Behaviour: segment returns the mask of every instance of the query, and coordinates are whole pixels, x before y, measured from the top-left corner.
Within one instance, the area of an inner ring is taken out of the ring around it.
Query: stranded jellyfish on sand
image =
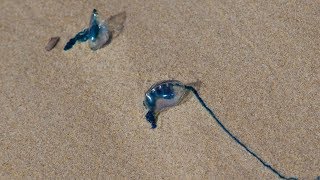
[[[151,124],[151,128],[154,129],[157,127],[157,117],[160,112],[172,107],[179,105],[180,103],[188,92],[192,92],[201,105],[211,116],[228,136],[234,140],[238,144],[242,147],[250,154],[254,157],[265,167],[277,175],[282,179],[298,179],[293,177],[287,177],[283,175],[264,160],[242,142],[226,128],[210,108],[206,104],[202,99],[195,88],[192,86],[183,84],[182,82],[174,80],[166,80],[168,81],[163,81],[153,84],[145,94],[145,99],[143,103],[147,110],[146,116],[146,120]]]

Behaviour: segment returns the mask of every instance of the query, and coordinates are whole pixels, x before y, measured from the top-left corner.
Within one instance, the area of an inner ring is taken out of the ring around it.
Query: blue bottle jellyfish
[[[91,18],[89,23],[89,27],[85,29],[78,33],[71,39],[67,43],[64,48],[65,51],[71,49],[76,42],[84,42],[89,41],[89,46],[92,50],[96,50],[100,48],[104,45],[106,44],[109,39],[110,35],[109,29],[107,23],[103,21],[100,21],[98,13],[96,9],[94,9],[92,13]]]
[[[150,123],[153,129],[157,127],[156,122],[156,117],[158,113],[167,109],[174,106],[178,105],[183,98],[187,91],[186,90],[181,82],[173,80],[169,80],[171,81],[163,81],[155,84],[146,92],[145,97],[144,106],[149,110],[146,115],[146,118]]]
[[[157,127],[157,117],[160,112],[175,106],[179,104],[188,92],[192,92],[199,102],[206,110],[218,124],[223,130],[225,132],[238,144],[243,147],[246,151],[258,160],[262,165],[270,170],[277,175],[282,179],[291,179],[293,180],[298,178],[291,177],[287,177],[283,175],[269,164],[260,157],[252,150],[243,143],[225,127],[222,123],[210,108],[206,104],[202,99],[196,90],[193,86],[185,85],[182,82],[174,80],[169,80],[165,81],[162,81],[155,84],[145,93],[145,99],[143,103],[148,111],[145,116],[147,121],[151,124],[151,128],[154,129]]]

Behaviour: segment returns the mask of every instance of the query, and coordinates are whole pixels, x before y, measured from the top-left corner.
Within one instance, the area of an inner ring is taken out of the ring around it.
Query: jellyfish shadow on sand
[[[109,17],[106,21],[108,25],[109,29],[109,38],[107,42],[100,48],[102,48],[108,45],[123,32],[125,20],[126,20],[126,12],[124,11]]]

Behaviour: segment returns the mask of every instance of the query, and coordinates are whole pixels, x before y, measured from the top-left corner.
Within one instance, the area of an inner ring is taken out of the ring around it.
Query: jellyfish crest
[[[95,41],[98,36],[100,30],[99,25],[99,18],[98,13],[96,9],[94,9],[91,16],[89,24],[88,33],[87,37],[88,36],[90,41]]]
[[[90,19],[89,23],[89,27],[93,25],[91,24],[93,24],[98,21],[99,21],[99,15],[97,10],[95,9],[93,9]]]
[[[74,38],[70,39],[69,41],[64,48],[64,50],[66,50],[71,49],[76,42],[84,42],[88,40],[89,40],[89,46],[92,50],[96,50],[100,48],[104,45],[106,44],[109,39],[109,29],[107,23],[105,22],[100,21],[98,13],[99,12],[95,9],[94,9],[91,16],[89,23],[89,27],[76,34]]]
[[[89,40],[89,46],[92,50],[96,50],[102,47],[108,41],[109,37],[109,30],[106,22],[101,22],[97,11],[95,8],[92,13],[92,14],[89,25],[89,34],[88,32]]]

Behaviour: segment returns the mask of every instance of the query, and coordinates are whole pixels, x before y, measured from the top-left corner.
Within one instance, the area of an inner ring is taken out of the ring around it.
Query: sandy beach
[[[158,128],[152,130],[145,118],[146,111],[143,105],[144,95],[151,85],[159,81],[173,79],[186,83],[201,82],[198,93],[229,130],[261,157],[284,175],[301,179],[316,179],[320,174],[320,87],[320,1],[252,1],[248,0],[230,1],[207,0],[195,1],[150,0],[146,1],[113,0],[88,2],[83,0],[77,1],[49,0],[2,0],[0,4],[1,55],[0,64],[0,176],[15,179],[29,177],[33,179],[110,178],[121,177],[129,179],[210,179],[278,179],[278,177],[232,140],[219,126],[192,95],[180,105],[163,112],[158,116]],[[88,25],[91,12],[95,7],[104,18],[123,12],[127,13],[123,30],[108,46],[92,52],[86,43],[76,44],[71,50],[63,51],[64,46],[75,34]],[[54,49],[46,52],[45,47],[50,37],[60,36],[60,40]]]

